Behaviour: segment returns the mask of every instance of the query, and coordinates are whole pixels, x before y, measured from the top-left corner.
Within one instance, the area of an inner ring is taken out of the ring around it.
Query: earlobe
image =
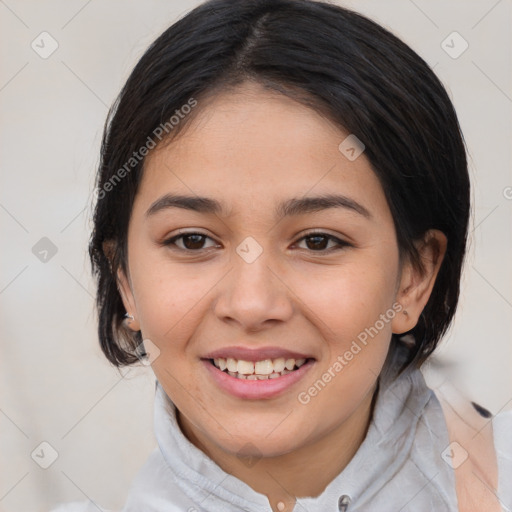
[[[129,281],[121,268],[118,268],[115,275],[116,285],[126,311],[124,322],[127,327],[135,331],[140,331],[140,324],[137,317],[134,298]],[[103,242],[103,251],[109,262],[111,273],[114,274],[113,269],[113,265],[115,250],[115,242],[111,240],[107,240]]]
[[[421,241],[416,244],[422,267],[422,270],[409,259],[403,264],[396,300],[401,304],[403,309],[392,321],[392,333],[401,334],[409,331],[415,327],[423,310],[427,303],[433,288],[446,252],[447,242],[446,236],[440,230],[429,230]]]
[[[125,315],[125,325],[133,331],[140,331],[140,324],[138,320],[133,293],[129,282],[124,272],[120,269],[117,270],[117,287],[122,299],[125,308],[127,312]]]

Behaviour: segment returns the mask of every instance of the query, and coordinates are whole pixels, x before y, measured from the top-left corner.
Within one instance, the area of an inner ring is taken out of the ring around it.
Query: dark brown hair
[[[215,0],[201,4],[167,29],[148,49],[134,68],[109,114],[105,127],[96,186],[97,194],[89,253],[97,281],[98,333],[103,353],[117,367],[138,362],[135,349],[142,341],[141,334],[127,330],[122,323],[125,312],[116,282],[116,270],[121,267],[126,273],[128,223],[144,165],[140,149],[156,139],[159,128],[167,126],[164,140],[174,136],[187,125],[201,107],[201,98],[251,79],[318,110],[364,142],[366,155],[381,183],[393,216],[401,257],[407,256],[421,268],[421,263],[414,245],[430,229],[440,229],[448,238],[448,247],[432,293],[418,323],[409,333],[416,341],[399,364],[400,371],[412,365],[419,367],[432,352],[449,326],[457,306],[470,209],[469,182],[464,141],[453,106],[442,84],[423,59],[391,33],[366,17],[332,4],[309,0]],[[395,354],[403,344],[397,335],[393,335],[387,363],[396,365]],[[109,261],[104,251],[105,241],[112,241],[114,248]],[[192,106],[191,100],[195,101],[194,111],[184,117],[185,105]],[[169,120],[174,116],[181,117],[177,124]]]

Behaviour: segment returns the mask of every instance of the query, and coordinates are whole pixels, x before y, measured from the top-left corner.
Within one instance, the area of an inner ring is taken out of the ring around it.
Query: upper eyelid
[[[170,244],[172,240],[173,243],[177,240],[186,236],[191,235],[199,235],[208,238],[216,243],[218,243],[214,238],[207,234],[199,231],[187,231],[183,232],[180,232],[172,236],[168,237],[165,238],[162,242],[162,244]]]
[[[304,234],[299,237],[294,244],[301,242],[304,238],[308,238],[316,235],[320,236],[324,236],[326,238],[330,241],[335,241],[339,247],[348,246],[352,245],[352,244],[340,237],[321,231],[312,231]],[[326,251],[311,251],[314,252],[328,252]]]

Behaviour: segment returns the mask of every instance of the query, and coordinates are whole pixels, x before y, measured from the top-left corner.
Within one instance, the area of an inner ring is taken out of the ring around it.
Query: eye
[[[320,232],[311,232],[300,238],[298,242],[306,241],[306,249],[311,250],[314,252],[329,252],[339,250],[350,245],[349,243],[339,239],[338,238],[328,234]],[[327,247],[330,241],[335,243],[334,247]]]
[[[178,250],[192,252],[199,252],[210,247],[219,247],[212,238],[206,235],[198,232],[192,232],[188,233],[182,233],[172,237],[162,242],[163,246],[172,246]],[[330,234],[319,232],[311,232],[300,238],[297,244],[305,240],[306,245],[305,249],[315,252],[329,252],[339,250],[352,245]],[[204,245],[207,240],[214,242],[209,246]],[[328,247],[329,243],[334,243],[334,246]]]
[[[194,252],[198,252],[208,247],[204,247],[205,240],[210,239],[213,243],[213,239],[202,233],[191,232],[189,233],[184,233],[170,238],[161,243],[162,245],[169,246],[174,246],[180,250]],[[209,247],[213,247],[217,246],[215,243]],[[175,243],[179,241],[180,243]],[[182,246],[180,246],[181,242]]]

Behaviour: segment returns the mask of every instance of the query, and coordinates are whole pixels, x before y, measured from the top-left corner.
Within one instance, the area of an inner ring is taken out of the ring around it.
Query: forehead
[[[275,207],[287,199],[313,195],[342,194],[381,216],[389,213],[384,194],[379,181],[364,154],[351,161],[338,147],[350,134],[313,110],[277,92],[267,90],[257,85],[249,85],[234,91],[219,94],[198,105],[196,115],[170,144],[158,147],[146,157],[144,173],[136,203],[147,208],[159,197],[167,192],[217,198],[224,207],[224,214],[248,210],[277,215],[283,209]]]

